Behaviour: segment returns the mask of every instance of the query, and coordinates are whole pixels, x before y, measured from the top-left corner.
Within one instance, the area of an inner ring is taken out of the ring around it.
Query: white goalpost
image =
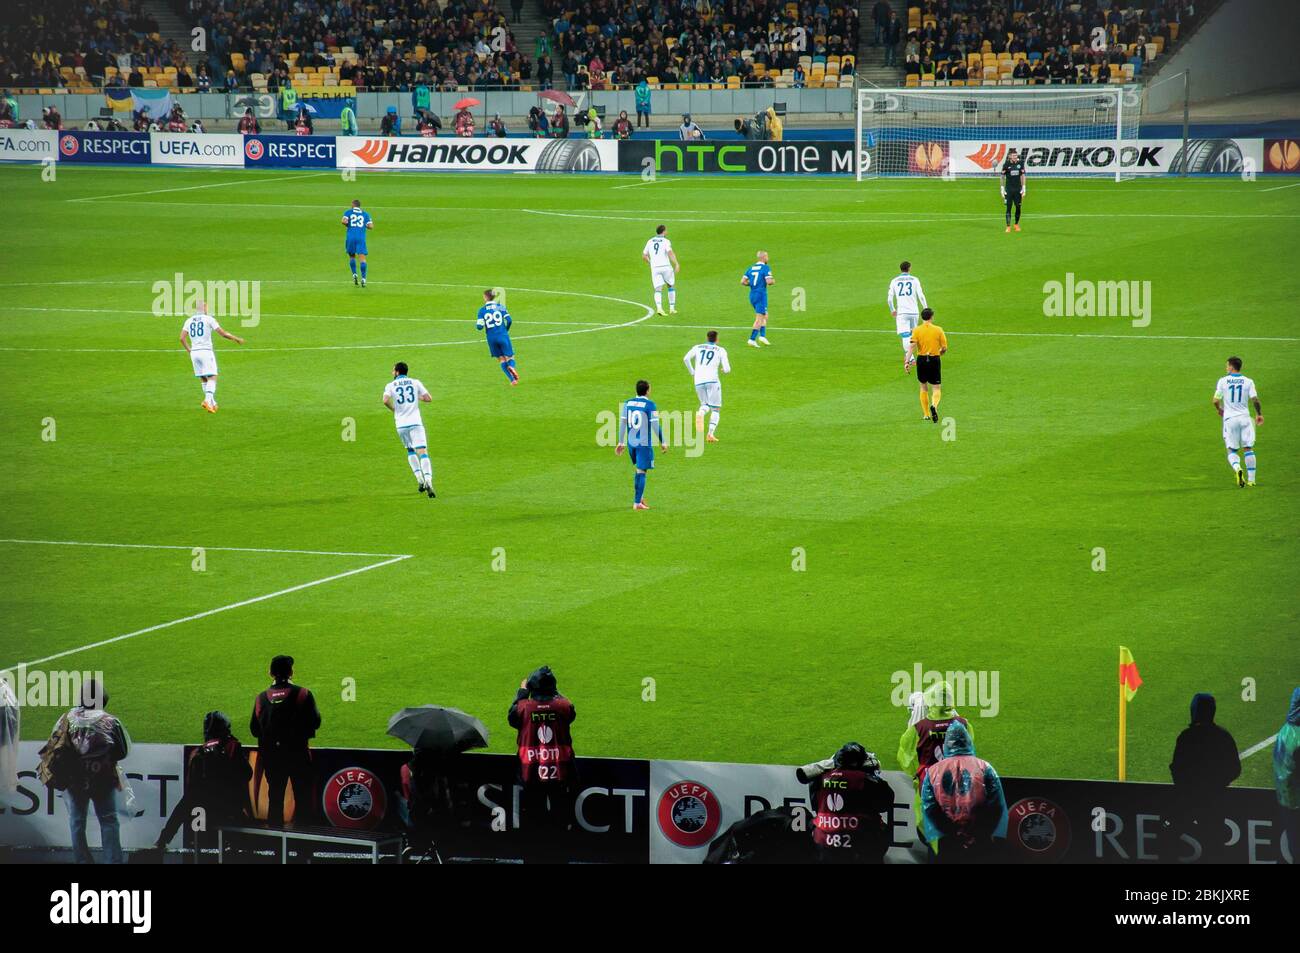
[[[920,176],[941,177],[996,176],[1008,149],[1019,149],[1030,175],[1109,177],[1117,182],[1135,176],[1141,155],[1138,142],[1141,107],[1141,86],[1115,84],[1082,86],[860,88],[856,93],[856,180],[886,176]]]

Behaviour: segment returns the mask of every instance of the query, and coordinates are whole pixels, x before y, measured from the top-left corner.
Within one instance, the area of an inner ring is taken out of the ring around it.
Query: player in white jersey
[[[208,314],[206,302],[200,301],[194,314],[186,318],[180,333],[180,343],[190,356],[195,377],[200,379],[204,397],[201,407],[211,413],[216,413],[218,409],[215,398],[218,372],[213,342],[214,334],[243,345],[244,339],[225,331],[213,316]]]
[[[918,323],[920,312],[928,306],[919,279],[910,274],[910,261],[903,261],[900,265],[900,274],[891,280],[887,296],[887,302],[891,315],[896,319],[896,329],[901,341],[904,357],[904,372],[909,372],[914,361],[910,351],[910,340],[912,332]]]
[[[408,463],[417,478],[418,492],[426,493],[430,499],[435,497],[432,476],[432,466],[427,451],[427,439],[419,406],[419,402],[432,402],[431,396],[420,380],[408,377],[408,367],[403,361],[394,364],[393,379],[386,387],[383,394],[383,405],[393,412],[397,433],[408,453]]]
[[[1255,426],[1263,423],[1262,409],[1254,381],[1241,374],[1242,359],[1234,356],[1227,359],[1226,375],[1217,382],[1212,404],[1223,419],[1223,435],[1229,463],[1233,470],[1235,483],[1240,487],[1256,485]],[[1253,403],[1253,419],[1250,411]]]
[[[650,266],[656,310],[659,315],[665,315],[662,305],[662,290],[665,285],[668,289],[669,313],[676,314],[675,303],[676,298],[675,277],[681,268],[666,232],[666,226],[661,224],[656,228],[656,235],[647,241],[643,249],[643,258]]]
[[[719,420],[722,400],[719,372],[730,373],[730,368],[726,349],[717,344],[718,332],[710,329],[706,336],[707,342],[692,347],[684,357],[684,363],[693,376],[697,393],[701,402],[696,417],[696,431],[702,430],[705,413],[710,415],[707,442],[718,442],[715,433]]]

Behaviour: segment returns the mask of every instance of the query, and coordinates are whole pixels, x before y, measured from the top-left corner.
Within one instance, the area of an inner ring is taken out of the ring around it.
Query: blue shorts
[[[638,470],[649,470],[654,468],[654,451],[653,446],[630,446],[627,448],[629,457],[634,467]]]
[[[345,250],[348,255],[368,254],[365,236],[359,237],[348,237],[345,242]]]
[[[756,314],[768,314],[768,300],[766,292],[759,294],[751,293],[749,297],[750,303]]]
[[[513,357],[513,349],[508,335],[502,335],[500,336],[488,336],[487,343],[491,356],[496,357]]]

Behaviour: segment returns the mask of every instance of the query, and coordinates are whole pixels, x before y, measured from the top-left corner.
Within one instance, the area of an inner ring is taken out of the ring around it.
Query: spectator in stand
[[[548,90],[553,88],[554,67],[549,55],[543,54],[538,59],[536,69],[538,82],[542,90]]]
[[[206,93],[211,90],[211,78],[206,64],[201,64],[198,69],[196,79],[197,92]]]
[[[307,688],[291,684],[295,661],[291,656],[277,655],[270,661],[269,673],[274,683],[256,697],[250,720],[250,734],[258,740],[258,772],[266,777],[268,796],[268,825],[280,828],[284,823],[283,807],[286,790],[291,784],[295,803],[295,822],[309,821],[315,816],[314,781],[309,744],[321,725],[321,717],[312,694]]]
[[[560,841],[573,825],[577,778],[571,731],[576,715],[573,703],[559,693],[555,676],[548,666],[542,666],[522,682],[508,713],[508,724],[517,730],[518,779],[523,789],[520,799],[521,822],[531,848],[529,860],[563,859],[564,848]]]
[[[930,766],[922,778],[920,795],[925,838],[935,852],[939,863],[985,863],[996,860],[1005,842],[1008,820],[1008,810],[1000,779],[995,769],[987,762],[977,757],[973,743],[965,725],[958,722],[951,725],[945,734],[941,758]]]
[[[1300,763],[1300,686],[1292,692],[1287,714],[1274,742],[1272,754],[1273,768],[1282,826],[1288,845],[1292,864],[1300,864]]]
[[[902,24],[895,11],[891,10],[889,20],[885,34],[885,53],[884,66],[897,66],[897,51],[902,38]]]
[[[510,0],[510,4],[512,13],[512,23],[517,24],[522,23],[523,0]]]
[[[890,827],[881,815],[892,810],[894,799],[891,787],[880,771],[880,765],[875,755],[856,742],[850,742],[839,749],[832,758],[796,769],[796,778],[809,786],[809,799],[812,809],[812,838],[819,863],[880,864],[890,844]]]
[[[1097,83],[1109,83],[1111,76],[1110,64],[1103,60],[1100,64],[1096,76]]]
[[[260,134],[261,130],[260,125],[251,108],[246,108],[244,115],[239,121],[237,131],[242,134],[247,135],[251,135]]]
[[[1191,701],[1189,726],[1179,734],[1170,767],[1176,801],[1172,816],[1164,820],[1171,856],[1163,859],[1171,861],[1179,854],[1178,835],[1187,834],[1200,844],[1206,860],[1217,859],[1225,838],[1223,793],[1242,772],[1236,744],[1231,734],[1215,722],[1216,702],[1213,694],[1196,693]]]
[[[913,76],[920,77],[921,69],[920,64],[916,56],[910,54],[906,59],[904,70],[906,75],[910,77]]]
[[[873,45],[882,45],[885,41],[890,20],[890,15],[893,11],[892,5],[886,0],[877,0],[872,9],[872,16],[874,27],[874,36]]]
[[[129,740],[122,722],[106,710],[109,697],[98,681],[91,679],[81,685],[81,703],[59,717],[43,755],[47,750],[70,748],[74,755],[68,758],[69,773],[61,779],[67,784],[62,793],[68,811],[74,862],[78,864],[93,864],[86,836],[87,814],[92,803],[99,824],[105,864],[124,864],[117,806],[117,792],[123,787],[119,765],[129,752]]]
[[[1014,65],[1012,73],[1012,78],[1020,80],[1028,80],[1030,77],[1030,69],[1026,60],[1020,59]]]
[[[247,755],[238,739],[233,735],[230,719],[221,711],[211,711],[205,715],[203,727],[203,744],[192,751],[187,763],[183,795],[172,810],[155,844],[155,849],[164,849],[183,824],[190,822],[196,809],[203,810],[203,831],[196,833],[198,845],[216,844],[217,828],[226,825],[239,825],[253,822],[253,813],[249,795],[249,782],[253,776]]]
[[[797,63],[794,68],[793,79],[793,87],[797,89],[803,89],[806,83],[806,75],[802,63]]]

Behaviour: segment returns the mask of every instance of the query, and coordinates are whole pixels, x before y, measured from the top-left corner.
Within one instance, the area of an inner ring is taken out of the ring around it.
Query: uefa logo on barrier
[[[59,145],[59,149],[62,154],[69,157],[74,156],[79,152],[80,145],[76,136],[69,134],[65,134],[60,138]]]
[[[246,157],[251,161],[260,161],[264,154],[265,147],[261,140],[256,138],[248,138],[245,143],[244,149]]]
[[[667,788],[660,797],[657,808],[657,818],[661,831],[668,840],[679,847],[694,848],[707,846],[717,832],[721,822],[721,808],[715,795],[707,786],[695,781],[681,781]]]
[[[1064,809],[1053,802],[1040,798],[1026,798],[1018,801],[1009,808],[1007,840],[1019,860],[1031,862],[1057,862],[1068,852],[1071,841],[1071,829],[1069,819]]]
[[[332,825],[339,828],[355,830],[373,830],[384,820],[387,810],[387,795],[383,784],[369,771],[355,766],[337,771],[327,782],[323,794],[323,806],[325,815]]]

